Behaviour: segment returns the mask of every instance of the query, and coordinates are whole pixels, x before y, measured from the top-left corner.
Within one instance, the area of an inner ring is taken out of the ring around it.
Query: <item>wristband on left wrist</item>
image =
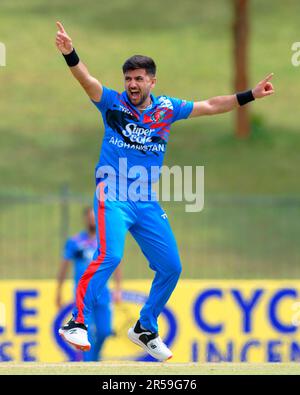
[[[253,90],[247,90],[249,91],[240,92],[236,94],[237,100],[240,106],[247,104],[247,103],[252,101],[256,99],[254,97],[252,91]]]

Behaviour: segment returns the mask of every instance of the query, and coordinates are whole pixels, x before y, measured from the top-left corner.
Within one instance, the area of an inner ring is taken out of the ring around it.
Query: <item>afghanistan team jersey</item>
[[[193,108],[193,102],[178,99],[166,96],[160,96],[156,97],[151,95],[152,102],[150,106],[141,112],[131,103],[127,95],[126,91],[119,93],[109,88],[103,87],[102,99],[98,102],[92,101],[100,111],[104,122],[105,130],[99,161],[96,167],[96,183],[103,179],[105,174],[110,174],[111,170],[119,180],[125,179],[130,183],[138,179],[150,185],[159,179],[160,167],[162,166],[170,131],[171,124],[179,120],[188,118]]]

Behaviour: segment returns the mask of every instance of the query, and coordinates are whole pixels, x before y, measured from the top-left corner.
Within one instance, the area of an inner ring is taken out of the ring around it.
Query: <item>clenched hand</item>
[[[275,92],[273,86],[271,82],[269,82],[272,78],[274,74],[272,73],[268,75],[268,76],[258,83],[254,89],[252,89],[252,93],[255,99],[260,98],[262,98],[271,95]]]

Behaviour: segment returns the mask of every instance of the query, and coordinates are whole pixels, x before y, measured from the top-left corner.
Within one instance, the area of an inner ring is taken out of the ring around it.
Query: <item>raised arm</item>
[[[240,105],[245,104],[249,101],[256,99],[262,98],[273,94],[274,90],[273,86],[270,81],[273,76],[273,72],[257,84],[255,88],[250,91],[240,94],[235,94],[223,96],[219,96],[213,97],[207,100],[195,102],[190,117],[195,117],[205,115],[213,115],[227,112],[231,111]]]
[[[86,66],[79,60],[79,61],[76,65],[69,67],[73,75],[77,80],[91,99],[98,102],[101,98],[103,89],[101,83],[95,78],[91,76]],[[59,51],[65,56],[77,56],[74,50],[71,39],[60,22],[56,22],[58,29],[56,36],[56,45]]]

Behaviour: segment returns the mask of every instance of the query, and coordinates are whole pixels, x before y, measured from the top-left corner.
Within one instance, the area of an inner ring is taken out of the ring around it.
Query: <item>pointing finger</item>
[[[65,33],[66,33],[64,28],[62,24],[60,23],[62,22],[57,21],[56,24],[57,26],[60,31],[60,32]]]
[[[264,83],[270,81],[272,78],[274,74],[275,73],[270,73],[268,76],[263,79],[263,81]]]

